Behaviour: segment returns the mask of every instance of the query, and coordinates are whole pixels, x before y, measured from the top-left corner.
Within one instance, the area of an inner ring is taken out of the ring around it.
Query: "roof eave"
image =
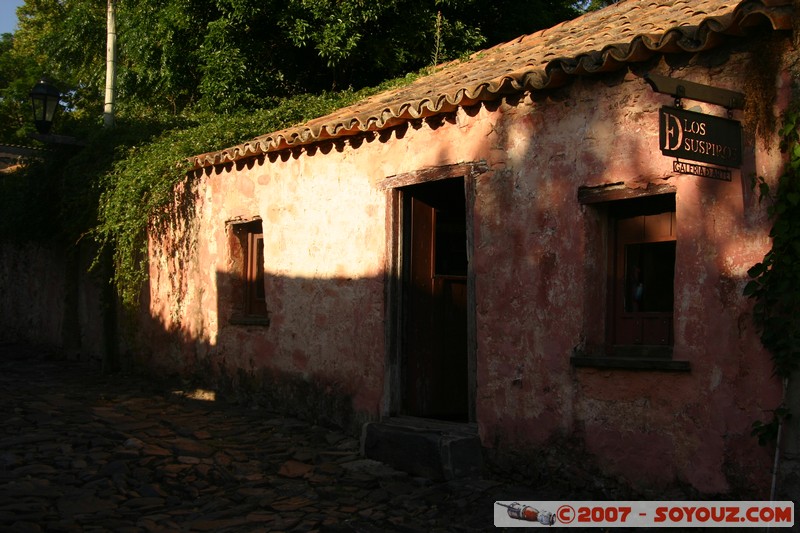
[[[656,55],[703,52],[719,46],[729,37],[746,35],[753,27],[769,26],[774,31],[791,30],[793,26],[793,8],[791,0],[744,0],[732,12],[720,17],[708,17],[695,26],[677,26],[660,33],[639,33],[624,43],[608,44],[595,51],[584,52],[570,57],[554,57],[541,66],[525,67],[470,86],[465,86],[453,91],[400,102],[378,105],[371,112],[349,115],[340,111],[301,125],[274,132],[233,147],[196,156],[190,160],[195,169],[218,165],[329,140],[390,128],[407,121],[451,112],[460,107],[468,107],[480,102],[499,99],[510,94],[550,90],[563,86],[576,76],[589,76],[619,70],[629,65],[647,61]],[[479,53],[474,55],[465,64],[482,61]],[[522,42],[528,35],[505,44]],[[425,82],[423,78],[414,83]]]

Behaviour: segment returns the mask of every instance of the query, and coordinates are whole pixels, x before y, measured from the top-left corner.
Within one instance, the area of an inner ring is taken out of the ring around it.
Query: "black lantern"
[[[30,97],[32,102],[34,117],[34,121],[36,128],[39,133],[44,135],[49,133],[52,126],[54,114],[59,104],[60,98],[60,92],[53,86],[41,79],[30,92]]]

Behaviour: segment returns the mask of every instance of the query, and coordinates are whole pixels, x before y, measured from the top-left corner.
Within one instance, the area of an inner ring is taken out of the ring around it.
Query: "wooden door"
[[[405,285],[406,302],[404,316],[405,330],[403,411],[408,415],[456,421],[468,421],[469,415],[467,332],[467,283],[466,222],[463,179],[450,179],[409,188],[406,192],[407,235]]]

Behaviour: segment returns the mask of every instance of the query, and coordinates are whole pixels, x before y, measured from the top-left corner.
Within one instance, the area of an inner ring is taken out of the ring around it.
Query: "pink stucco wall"
[[[526,97],[462,109],[440,121],[416,121],[396,129],[269,156],[261,160],[210,170],[194,178],[194,218],[169,239],[152,238],[147,330],[153,363],[186,372],[199,368],[292,376],[349,398],[352,410],[370,419],[387,413],[386,299],[385,290],[390,238],[389,194],[376,186],[385,177],[460,162],[486,161],[489,171],[475,178],[474,245],[477,357],[476,413],[481,439],[485,447],[529,452],[567,440],[578,441],[606,472],[640,487],[660,487],[680,482],[706,493],[723,493],[748,484],[760,498],[767,483],[770,455],[749,436],[750,424],[780,400],[769,357],[761,348],[750,315],[751,303],[741,296],[748,268],[762,258],[769,245],[768,222],[747,181],[754,172],[774,180],[782,162],[773,142],[756,141],[752,131],[745,130],[745,164],[729,183],[672,173],[671,161],[658,151],[658,109],[672,99],[654,93],[637,73],[578,81],[546,97]],[[692,371],[679,373],[576,368],[569,363],[571,354],[603,341],[604,301],[601,290],[606,258],[597,241],[597,214],[577,201],[577,188],[623,182],[631,189],[666,183],[676,187],[678,234],[675,288],[675,358],[690,361]],[[263,219],[269,327],[228,325],[217,295],[231,273],[225,223],[238,217]],[[739,53],[724,67],[685,66],[673,72],[663,63],[653,71],[745,92],[742,68],[749,56]],[[719,107],[691,102],[686,107],[721,115]]]

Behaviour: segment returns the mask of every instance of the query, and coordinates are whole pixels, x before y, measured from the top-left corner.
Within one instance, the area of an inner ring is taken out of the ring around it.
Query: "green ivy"
[[[800,130],[800,109],[796,106],[787,112],[780,133],[782,151],[788,155],[784,171],[773,188],[760,176],[753,183],[758,188],[760,200],[768,200],[768,214],[773,224],[770,234],[773,246],[765,255],[762,261],[749,269],[748,274],[751,279],[745,287],[744,294],[755,300],[753,315],[762,343],[771,353],[776,374],[785,383],[793,372],[800,367],[800,270]],[[753,434],[763,444],[774,438],[781,422],[791,416],[787,407],[782,405],[773,411],[772,419],[766,423],[758,421],[753,424]]]
[[[224,116],[212,115],[194,117],[192,126],[177,128],[161,133],[147,143],[131,146],[116,160],[111,169],[102,176],[98,209],[98,221],[93,233],[101,246],[96,263],[105,251],[112,250],[114,261],[114,282],[125,306],[132,308],[136,306],[142,285],[147,280],[147,232],[158,227],[159,218],[174,201],[179,190],[178,184],[185,179],[190,168],[189,160],[192,156],[233,146],[263,134],[275,131],[322,116],[369,96],[413,81],[415,74],[387,82],[375,88],[314,95],[305,94],[282,100],[275,107],[259,111]]]

